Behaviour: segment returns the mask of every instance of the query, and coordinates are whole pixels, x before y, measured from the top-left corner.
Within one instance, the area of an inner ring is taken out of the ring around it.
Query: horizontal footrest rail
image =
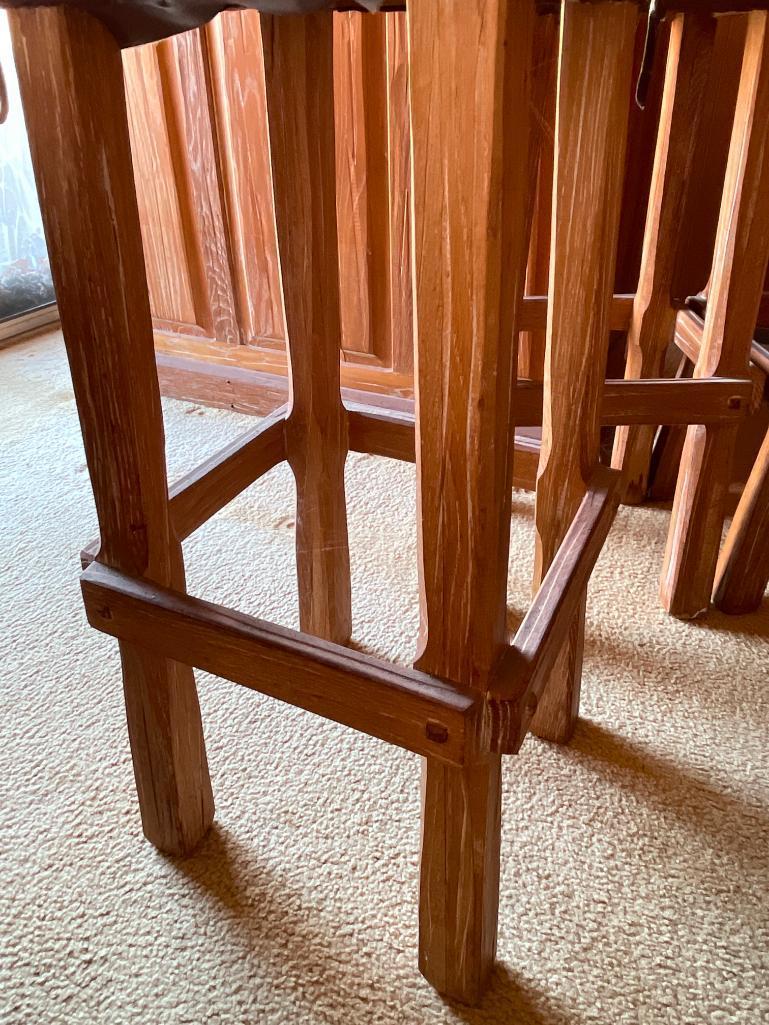
[[[474,748],[482,695],[414,670],[403,668],[313,636],[286,629],[122,573],[94,561],[80,576],[88,623],[100,631],[138,645],[177,662],[193,666],[409,750],[461,766]]]
[[[620,474],[601,467],[592,479],[588,491],[525,618],[499,664],[491,689],[486,694],[296,631],[290,630],[114,570],[95,561],[80,576],[88,623],[100,631],[186,665],[196,667],[419,754],[461,767],[484,753],[515,754],[520,747],[618,508]]]

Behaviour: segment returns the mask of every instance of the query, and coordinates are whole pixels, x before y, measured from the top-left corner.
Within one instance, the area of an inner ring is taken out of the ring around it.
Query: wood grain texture
[[[731,379],[711,378],[694,381],[662,378],[658,380],[606,380],[604,387],[600,416],[601,426],[621,424],[654,424],[687,425],[691,423],[730,423],[743,419],[748,409],[752,393],[752,382],[748,379]],[[355,450],[374,453],[413,462],[415,458],[413,409],[391,410],[345,401],[349,421],[350,447]],[[519,380],[513,388],[512,425],[516,427],[536,427],[542,425],[544,385],[540,382]]]
[[[707,84],[703,89],[695,155],[688,168],[688,180],[683,208],[676,230],[676,251],[670,282],[670,294],[678,307],[690,296],[698,294],[705,289],[710,276],[722,195],[743,56],[747,19],[746,15],[723,15],[715,19],[716,26]],[[702,16],[702,12],[693,12],[685,18]]]
[[[525,277],[528,163],[529,85],[534,9],[531,0],[416,0],[408,6],[411,84],[415,280],[417,320],[417,450],[422,627],[417,665],[424,670],[483,691],[505,641],[505,608],[512,470],[511,391],[515,376],[515,326]],[[499,873],[500,761],[497,755],[456,771],[427,760],[424,782],[420,904],[420,969],[439,991],[470,1004],[479,998],[495,958]]]
[[[195,31],[152,46],[126,51],[123,57],[135,173],[151,307],[157,325],[171,331],[179,331],[233,345],[239,340],[229,253],[218,173],[202,39]]]
[[[734,516],[718,560],[713,600],[715,605],[722,611],[731,614],[743,614],[754,611],[760,607],[769,582],[769,432],[767,432]]]
[[[389,234],[390,278],[390,313],[392,364],[393,369],[404,374],[413,375],[414,361],[413,287],[411,248],[411,167],[409,78],[407,24],[405,12],[386,15],[387,34],[388,108],[388,151],[390,230]]]
[[[555,162],[554,199],[541,460],[537,487],[534,591],[538,589],[586,492],[587,484],[598,462],[600,413],[609,339],[609,322],[615,267],[637,9],[630,3],[610,3],[565,4],[562,13]],[[584,626],[584,601],[532,724],[532,731],[544,738],[563,743],[571,737],[578,712]]]
[[[231,253],[234,286],[241,340],[248,344],[258,344],[284,352],[286,336],[272,190],[260,18],[256,12],[227,12],[204,29],[210,77],[210,98],[222,186],[227,212],[226,234]]]
[[[680,311],[677,321],[675,337],[676,348],[695,366],[699,359],[704,331],[704,317],[707,300],[706,296],[697,297],[690,301],[690,306],[698,308],[698,313],[691,309]],[[750,348],[750,360],[745,371],[745,376],[751,381],[752,387],[749,409],[751,413],[757,412],[762,402],[767,378],[767,369],[764,355],[762,367],[762,346],[753,338]]]
[[[350,13],[336,17],[334,53],[338,231],[343,362],[342,374],[351,387],[364,386],[362,374],[377,379],[379,390],[397,392],[402,386],[399,376],[408,375],[408,391],[412,392],[413,342],[411,323],[411,298],[409,209],[408,78],[404,14],[390,14],[374,17]],[[227,230],[233,252],[233,274],[242,335],[250,358],[261,356],[261,371],[270,367],[277,378],[286,374],[284,321],[268,149],[261,34],[257,12],[226,13],[204,29],[211,69],[211,96],[228,216]],[[240,351],[237,360],[245,365],[246,352]],[[204,364],[209,354],[200,352],[199,358]],[[215,401],[213,380],[209,392]],[[174,345],[173,335],[164,343]]]
[[[168,659],[183,657],[194,666],[388,742],[460,766],[475,749],[475,720],[480,699],[476,693],[414,670],[397,667],[360,652],[266,622],[115,571],[95,563],[82,574],[81,583],[88,618],[92,627]]]
[[[333,24],[331,12],[314,15],[262,18],[266,92],[270,137],[276,219],[290,357],[291,392],[286,427],[286,453],[297,483],[296,541],[301,626],[303,630],[340,643],[348,642],[352,630],[350,574],[344,482],[344,468],[348,445],[347,418],[341,401],[339,364],[341,335],[337,243],[333,83]]]
[[[520,331],[544,331],[547,327],[549,311],[549,301],[547,295],[528,295],[524,297],[520,310],[518,325]],[[611,331],[628,331],[631,322],[634,300],[634,294],[616,294],[611,298],[609,312],[609,326]]]
[[[625,378],[637,379],[661,376],[666,353],[674,333],[677,313],[671,292],[672,279],[678,247],[678,232],[698,144],[701,116],[707,91],[716,30],[715,19],[706,16],[680,15],[673,20],[670,30],[666,75],[644,240],[640,275],[627,342]],[[643,501],[646,494],[655,427],[622,427],[616,432],[611,464],[623,472],[625,483],[624,501],[632,505]]]
[[[540,15],[535,23],[532,66],[531,103],[531,130],[529,150],[529,179],[528,198],[531,222],[526,282],[526,292],[533,295],[545,294],[548,288],[549,272],[556,96],[558,57],[559,20],[556,14]],[[519,338],[518,365],[519,376],[537,380],[543,380],[546,317],[540,329],[533,331],[521,331]]]
[[[151,321],[132,171],[121,57],[114,39],[99,22],[74,9],[48,8],[9,13],[15,54],[55,285],[102,537],[99,560],[107,566],[184,590],[184,574],[180,543],[173,537],[169,520],[162,417],[155,369]],[[177,854],[191,850],[207,831],[214,812],[194,676],[190,667],[149,653],[137,643],[120,644],[128,725],[144,832],[160,849]]]
[[[767,15],[761,12],[749,16],[743,66],[723,196],[702,342],[694,374],[698,378],[721,374],[738,375],[746,370],[769,258],[769,43],[767,36]],[[689,427],[682,457],[660,585],[661,601],[670,614],[691,619],[708,609],[713,586],[730,479],[736,431],[735,426]]]
[[[363,17],[359,14],[341,14],[335,21],[334,94],[335,98],[337,206],[338,216],[340,292],[342,296],[342,347],[351,358],[361,353],[377,359],[385,366],[391,362],[389,197],[388,178],[387,68],[386,23],[384,18]]]

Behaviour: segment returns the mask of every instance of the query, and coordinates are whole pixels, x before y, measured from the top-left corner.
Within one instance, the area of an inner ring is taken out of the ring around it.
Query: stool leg
[[[538,589],[586,491],[586,482],[599,458],[599,414],[609,344],[609,315],[612,297],[622,187],[637,8],[631,3],[563,3],[562,12],[553,215],[542,444],[537,487],[536,512],[537,543],[534,588]],[[578,712],[584,627],[584,603],[534,716],[531,729],[541,737],[561,744],[570,740]]]
[[[153,336],[131,162],[121,56],[117,44],[100,22],[71,7],[9,12],[19,76],[60,313],[103,541],[98,560],[127,573],[184,591],[181,548],[169,525],[162,414],[154,359]],[[214,812],[194,676],[191,668],[154,656],[136,645],[121,643],[126,713],[145,836],[165,852],[182,853],[191,850],[206,832]]]
[[[291,397],[286,432],[287,457],[295,476],[297,491],[297,558],[301,629],[339,643],[347,643],[351,633],[351,598],[344,469],[348,445],[347,420],[340,393],[340,354],[341,336],[337,233],[333,85],[333,27],[331,12],[308,15],[261,16],[276,221],[290,357]]]
[[[506,641],[506,590],[512,474],[511,390],[515,377],[516,342],[515,325],[525,276],[528,103],[534,0],[420,0],[408,6],[410,48],[417,344],[417,455],[422,622],[419,668],[484,691]],[[420,903],[420,969],[440,992],[470,1004],[478,1001],[494,960],[497,930],[500,826],[500,757],[493,756],[454,770],[427,759],[424,779]]]
[[[765,11],[749,15],[744,59],[717,235],[716,249],[702,340],[694,377],[745,375],[769,254],[769,43]],[[736,433],[735,426],[689,427],[683,451],[660,586],[661,600],[669,613],[691,619],[709,608],[725,512]]]
[[[732,614],[742,614],[754,611],[760,606],[769,581],[769,430],[766,435],[734,517],[718,561],[713,603],[722,611]]]
[[[628,337],[625,376],[628,380],[661,376],[666,352],[675,330],[676,315],[671,288],[679,237],[678,230],[685,204],[687,184],[698,146],[698,129],[705,100],[706,86],[714,45],[716,20],[711,16],[677,15],[671,26],[664,91],[644,240],[641,270]],[[646,494],[651,451],[656,429],[651,426],[619,426],[615,436],[612,465],[624,473],[624,502],[631,504],[642,503]]]

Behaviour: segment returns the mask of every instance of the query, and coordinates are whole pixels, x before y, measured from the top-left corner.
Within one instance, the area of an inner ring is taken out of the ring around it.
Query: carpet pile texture
[[[762,1025],[769,1022],[769,602],[757,614],[733,620],[714,612],[695,625],[667,618],[657,600],[657,582],[669,513],[660,508],[621,509],[590,589],[582,718],[573,744],[561,749],[529,737],[518,757],[506,759],[499,951],[493,984],[480,1009],[444,1003],[416,968],[420,759],[201,673],[198,678],[217,810],[215,827],[198,853],[184,860],[161,856],[141,836],[123,713],[117,644],[88,629],[80,603],[77,552],[96,534],[96,521],[61,337],[55,334],[0,352],[0,487],[2,628],[0,636],[0,1018],[3,1025],[300,1025],[444,1025]],[[414,468],[364,455],[350,455],[347,474],[356,644],[406,664],[413,655],[418,619]],[[293,545],[294,488],[283,466],[271,472],[185,543],[190,592],[289,626],[298,626]],[[236,414],[166,401],[168,461],[172,480],[253,423]],[[533,498],[514,493],[508,605],[515,621],[526,608],[533,558]]]

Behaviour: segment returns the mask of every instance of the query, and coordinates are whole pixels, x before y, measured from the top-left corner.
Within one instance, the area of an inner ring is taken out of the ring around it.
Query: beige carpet
[[[191,1023],[512,1023],[535,1025],[758,1025],[769,1021],[769,611],[735,621],[713,613],[700,625],[684,625],[662,615],[655,590],[668,514],[660,510],[621,511],[591,588],[582,722],[573,745],[565,750],[532,739],[506,764],[499,966],[483,1006],[472,1011],[444,1003],[416,971],[416,913],[419,759],[202,674],[200,688],[217,809],[215,830],[199,853],[184,861],[161,856],[142,838],[134,796],[115,643],[87,629],[77,591],[78,549],[95,534],[95,518],[63,349],[56,336],[0,352],[0,517],[1,527],[0,756],[0,1021],[5,1025],[187,1025]],[[408,661],[417,623],[413,469],[389,461],[351,455],[348,472],[356,640],[377,652]],[[289,625],[296,625],[290,474],[280,467],[224,511],[185,546],[192,592]],[[244,428],[237,415],[169,402],[166,407],[170,467],[176,476]],[[514,615],[524,608],[532,560],[532,500],[515,494],[509,602]]]

